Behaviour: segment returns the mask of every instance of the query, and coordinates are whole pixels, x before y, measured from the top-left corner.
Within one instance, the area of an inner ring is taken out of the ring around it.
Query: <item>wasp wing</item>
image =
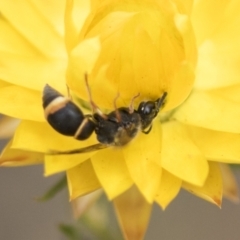
[[[96,144],[86,147],[78,149],[76,149],[65,151],[58,151],[52,150],[46,153],[48,155],[61,155],[78,154],[85,153],[99,150],[109,147],[108,145],[104,145],[104,144],[99,143],[97,144]]]

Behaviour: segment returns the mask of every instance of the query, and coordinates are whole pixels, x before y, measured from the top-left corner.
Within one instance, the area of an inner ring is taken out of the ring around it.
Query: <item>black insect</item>
[[[70,98],[64,96],[48,85],[45,86],[43,93],[43,106],[45,114],[45,117],[50,125],[58,132],[64,135],[71,136],[79,140],[84,140],[90,137],[91,134],[95,131],[99,143],[91,146],[79,149],[61,152],[54,151],[49,154],[71,154],[88,152],[105,148],[111,146],[123,146],[131,141],[140,130],[147,135],[151,131],[152,125],[152,120],[157,116],[160,109],[164,104],[167,95],[166,91],[158,100],[154,101],[141,102],[137,110],[134,110],[133,105],[133,101],[138,95],[133,98],[129,107],[116,108],[116,98],[114,104],[116,109],[108,114],[103,114],[94,102],[92,101],[90,89],[86,77],[86,83],[88,90],[93,111],[93,115],[84,115],[80,108],[72,102]]]

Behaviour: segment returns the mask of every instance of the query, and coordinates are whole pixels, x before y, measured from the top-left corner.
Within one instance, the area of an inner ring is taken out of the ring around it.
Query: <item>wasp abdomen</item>
[[[83,114],[83,113],[69,98],[65,97],[55,90],[48,85],[46,85],[44,89],[43,96],[43,104],[45,115],[45,117],[49,123],[55,130],[64,135],[70,136],[74,136],[77,140],[84,140],[88,138],[92,133],[95,129],[95,123],[90,119]]]

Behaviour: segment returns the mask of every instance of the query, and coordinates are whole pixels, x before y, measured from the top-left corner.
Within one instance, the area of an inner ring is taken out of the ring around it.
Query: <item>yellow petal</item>
[[[5,87],[10,85],[8,82],[0,80],[0,88]]]
[[[123,96],[126,95],[124,89],[116,88],[116,84],[115,79],[119,79],[120,70],[124,71],[128,64],[128,60],[120,62],[121,57],[115,55],[118,53],[120,48],[122,53],[126,46],[123,42],[121,47],[121,39],[125,39],[122,36],[122,31],[124,24],[136,13],[131,13],[122,11],[114,12],[109,14],[98,23],[88,34],[91,37],[98,35],[100,30],[101,34],[101,38],[103,41],[101,50],[99,58],[96,64],[96,71],[97,72],[93,71],[93,77],[90,83],[92,94],[94,99],[97,103],[101,103],[101,106],[108,109],[112,109],[114,100],[119,92],[120,93],[120,97],[117,102],[119,106],[129,104],[130,100],[134,96],[139,93],[137,91],[133,91],[135,95],[127,96],[129,100],[123,99]],[[128,75],[128,79],[132,79],[132,77]],[[102,83],[107,81],[107,85]],[[126,45],[130,48],[132,46]],[[119,85],[121,82],[116,83]],[[118,65],[121,64],[121,67]],[[78,89],[80,90],[84,88]],[[82,94],[86,94],[85,92]]]
[[[77,149],[98,143],[97,142],[94,135],[88,139],[84,141],[78,141],[74,138],[61,135],[54,130],[45,122],[44,123],[25,120],[21,122],[15,133],[12,146],[14,148],[22,149],[26,149],[30,151],[48,152],[51,150],[65,151],[68,150]]]
[[[179,12],[183,12],[188,14],[189,15],[190,15],[192,10],[193,0],[174,0],[174,1],[177,5],[179,9]]]
[[[223,186],[221,172],[218,163],[210,162],[209,163],[209,174],[204,185],[200,187],[195,186],[188,183],[183,183],[183,187],[187,190],[196,195],[206,200],[215,204],[220,207],[221,207],[222,198]]]
[[[180,31],[183,38],[183,42],[185,51],[186,59],[192,67],[193,68],[195,68],[197,61],[197,51],[195,35],[188,15],[184,14],[176,14],[175,18],[175,22],[178,29]]]
[[[133,182],[130,176],[124,159],[123,154],[121,149],[114,148],[104,149],[105,150],[98,151],[98,153],[91,157],[92,164],[96,174],[101,184],[109,199],[111,200],[116,197],[123,192],[130,188]]]
[[[14,86],[10,86],[4,87],[0,89],[0,94],[1,98],[0,105],[0,112],[9,116],[15,117],[15,118],[32,120],[39,121],[44,121],[44,117],[42,105],[42,98],[40,92],[28,89],[18,86]]]
[[[45,155],[44,162],[44,174],[45,176],[49,176],[56,173],[60,172],[65,171],[74,167],[84,162],[88,159],[93,155],[97,153],[95,152],[90,152],[88,153],[77,154],[67,155]]]
[[[62,1],[48,0],[48,4],[44,4],[46,3],[44,1],[32,0],[31,0],[42,15],[44,15],[44,16],[53,28],[63,37],[64,31],[63,19],[64,15],[65,1]]]
[[[129,87],[131,89],[137,90],[135,86],[136,84],[138,87],[138,91],[146,98],[152,99],[156,99],[160,97],[163,91],[168,91],[168,99],[165,106],[165,110],[171,109],[177,106],[184,101],[189,94],[192,89],[194,81],[194,77],[193,70],[194,62],[191,66],[187,61],[191,58],[196,58],[196,54],[193,50],[190,54],[190,50],[186,54],[189,59],[187,59],[181,63],[176,62],[182,57],[179,52],[179,56],[172,56],[172,58],[168,55],[169,59],[165,59],[164,61],[167,66],[163,66],[165,72],[161,74],[159,63],[161,62],[159,55],[164,54],[166,49],[171,48],[168,44],[170,45],[167,40],[161,40],[163,41],[162,45],[165,46],[162,50],[161,54],[159,54],[157,46],[152,45],[153,38],[152,40],[147,32],[138,30],[134,44],[133,61],[134,77],[133,86],[131,87],[125,83],[125,90],[122,86],[121,92],[125,92],[129,91]],[[167,73],[171,64],[171,73],[174,72],[174,76],[170,77],[170,73]],[[150,61],[151,63],[151,68],[145,68]],[[186,45],[190,45],[194,47],[196,45],[188,43],[191,41],[187,41]],[[168,81],[163,81],[162,79],[166,78],[165,73],[168,77]],[[187,25],[188,24],[183,24],[181,20],[181,25]],[[130,93],[133,97],[134,92]],[[119,87],[121,90],[121,83]],[[126,78],[124,75],[123,79]],[[125,82],[122,80],[123,84]],[[184,28],[183,26],[180,28]],[[164,35],[162,38],[164,39]]]
[[[68,189],[69,189],[70,199],[71,200],[75,199],[77,197],[85,195],[98,189],[102,186],[101,185],[98,180],[97,176],[96,176],[90,160],[89,160],[67,171]]]
[[[91,9],[91,1],[85,0],[86,1],[77,0],[73,1],[71,0],[67,0],[66,2],[65,15],[65,40],[66,46],[69,52],[71,51],[73,47],[75,47],[77,43],[79,40],[79,35],[87,18],[90,13]]]
[[[196,70],[195,87],[199,89],[210,89],[212,88],[228,86],[239,83],[239,76],[240,72],[238,67],[239,59],[239,54],[235,54],[240,50],[238,44],[240,40],[239,37],[236,43],[232,42],[232,39],[237,36],[236,31],[233,36],[230,36],[225,33],[228,37],[228,41],[220,47],[213,41],[209,40],[205,42],[199,49],[198,60],[198,64]],[[231,39],[231,44],[228,43]],[[234,30],[237,31],[237,29]],[[228,61],[225,60],[228,59]]]
[[[196,33],[197,39],[199,44],[208,38],[216,40],[224,40],[226,44],[231,38],[231,42],[236,41],[240,37],[235,33],[238,28],[238,22],[240,18],[239,13],[240,4],[239,1],[232,1],[224,0],[216,4],[214,2],[205,0],[195,1],[192,14],[192,22]],[[232,45],[228,45],[228,49],[231,49]],[[206,29],[206,23],[208,27]],[[234,38],[231,36],[234,35]]]
[[[72,137],[69,137],[61,135],[54,130],[46,123],[35,122],[26,120],[21,122],[15,133],[12,146],[14,148],[21,149],[25,149],[31,151],[36,151],[46,153],[52,150],[62,151],[78,149],[98,143],[97,142],[94,135],[93,135],[88,139],[84,141],[78,141]],[[66,170],[75,166],[89,158],[97,152],[95,151],[87,153],[68,155],[45,155],[45,175],[50,175],[62,171]]]
[[[231,101],[222,97],[222,96],[216,93],[204,91],[194,91],[184,104],[179,109],[176,113],[174,117],[178,120],[184,123],[201,127],[208,128],[213,130],[229,132],[236,133],[240,133],[240,121],[238,121],[240,118],[240,112],[239,103]],[[218,91],[221,92],[221,90]]]
[[[230,1],[226,0],[217,3],[213,1],[204,0],[200,0],[202,1],[194,1],[193,10],[191,16],[192,21],[193,25],[195,31],[198,44],[201,44],[206,38],[211,36],[216,30],[216,29],[220,29],[222,28],[222,24],[218,24],[222,21],[223,16],[227,6]]]
[[[202,186],[207,178],[208,172],[208,163],[205,157],[190,138],[183,125],[177,122],[173,121],[162,125],[163,129],[162,155],[162,167],[174,175],[183,180],[198,186]]]
[[[39,52],[47,56],[62,56],[64,53],[64,44],[63,39],[50,23],[44,18],[39,10],[29,1],[22,2],[14,1],[4,1],[4,0],[0,2],[1,13],[10,23],[25,38],[38,49]],[[33,30],[37,27],[37,31]],[[28,20],[31,19],[31,21]]]
[[[20,122],[20,120],[16,119],[6,116],[2,116],[0,120],[0,138],[9,138],[13,136],[16,129]]]
[[[123,148],[123,152],[124,156],[130,175],[135,183],[139,190],[144,196],[149,203],[153,202],[159,187],[161,175],[161,125],[155,121],[152,131],[148,135],[141,133],[129,144]]]
[[[114,203],[117,214],[123,234],[124,234],[124,239],[129,240],[139,240],[143,239],[147,228],[150,216],[152,206],[142,196],[139,192],[136,187],[133,187],[121,195],[114,199]]]
[[[240,94],[239,96],[240,88],[240,83],[236,84],[233,84],[229,86],[221,88],[215,88],[208,91],[211,94],[213,94],[221,97],[232,102],[239,103],[240,103]]]
[[[43,160],[44,156],[42,153],[36,152],[25,151],[17,149],[11,149],[11,143],[12,145],[11,141],[4,149],[0,157],[0,165],[9,167],[12,166],[22,166],[36,164],[43,163]]]
[[[237,33],[240,19],[239,12],[240,5],[239,1],[231,1],[225,0],[218,4],[205,0],[198,3],[196,8],[197,12],[197,15],[195,11],[192,14],[198,41],[203,41],[199,49],[199,57],[196,78],[196,86],[199,88],[210,88],[228,86],[234,84],[239,83],[239,77],[240,71],[238,66],[240,59],[240,57],[238,53],[240,49],[239,45],[240,37]],[[206,28],[206,23],[210,26]]]
[[[155,201],[164,209],[168,206],[171,201],[176,197],[179,192],[181,188],[182,181],[178,178],[167,171],[165,170],[163,170],[160,184]]]
[[[66,3],[64,20],[65,32],[65,44],[68,52],[76,45],[77,41],[77,39],[78,33],[75,25],[74,25],[72,13],[73,13],[73,5],[74,1],[70,0],[67,0]]]
[[[169,85],[171,85],[170,89],[168,93],[166,104],[164,107],[164,111],[170,110],[176,107],[184,101],[191,91],[193,86],[194,80],[195,74],[194,76],[194,71],[193,66],[189,65],[187,62],[183,62],[180,68],[176,73]],[[185,87],[183,89],[182,85],[183,86]],[[178,90],[181,89],[181,91]]]
[[[105,78],[99,79],[92,81],[92,90],[95,101],[108,109],[112,108],[113,95],[119,92],[121,97],[120,102],[121,105],[130,102],[131,98],[139,92],[141,93],[140,97],[136,100],[136,104],[145,98],[152,99],[157,99],[164,91],[171,92],[171,88],[178,89],[176,97],[174,99],[175,94],[169,94],[168,101],[166,104],[166,108],[171,105],[171,109],[185,99],[191,90],[193,83],[193,78],[189,71],[185,71],[186,65],[191,66],[187,61],[192,61],[193,57],[192,44],[195,45],[189,36],[185,38],[186,42],[186,46],[191,45],[186,54],[183,45],[181,33],[188,35],[194,34],[188,29],[187,21],[182,21],[181,27],[182,33],[179,32],[175,25],[174,20],[176,9],[167,1],[163,3],[154,1],[150,2],[146,1],[144,2],[117,2],[116,5],[109,3],[105,12],[101,11],[96,15],[94,23],[88,34],[89,37],[95,36],[101,32],[102,50],[94,70],[98,71],[103,64],[107,66],[107,70]],[[97,93],[105,91],[103,82],[107,82],[115,91],[103,98]],[[181,75],[183,71],[185,76],[180,78],[174,75]],[[182,85],[179,89],[179,81]],[[182,88],[183,84],[186,88]],[[150,61],[150,67],[148,67]]]
[[[2,54],[2,52],[6,52],[27,56],[35,56],[39,54],[37,50],[20,34],[19,33],[8,21],[1,16],[0,17],[0,31],[1,35],[0,42],[0,50]]]
[[[73,200],[72,199],[71,205],[72,203],[74,217],[75,219],[79,219],[85,212],[89,210],[92,206],[102,194],[103,193],[102,190],[99,189],[84,196],[77,198]]]
[[[238,186],[235,176],[234,175],[234,174],[229,166],[230,165],[224,164],[220,164],[221,171],[223,180],[223,193],[224,197],[225,197],[236,203],[240,202],[239,201]]]
[[[74,48],[71,52],[69,58],[69,63],[67,71],[67,81],[68,85],[72,90],[78,94],[82,92],[83,92],[83,88],[85,90],[83,95],[82,97],[81,93],[79,97],[83,99],[88,100],[88,95],[86,90],[86,85],[84,77],[86,73],[89,74],[91,73],[99,53],[100,49],[100,44],[98,38],[91,38],[93,39],[88,39],[83,41]]]
[[[221,132],[203,128],[200,128],[188,125],[186,128],[189,132],[190,135],[192,139],[201,151],[206,157],[208,160],[220,162],[231,163],[240,163],[240,148],[239,150],[240,142],[240,137],[239,133],[234,134],[234,133]]]
[[[62,92],[66,92],[66,88],[65,75],[67,62],[65,58],[49,59],[40,57],[19,55],[9,53],[1,52],[0,57],[1,68],[0,74],[0,78],[10,83],[42,92],[43,88],[47,83]]]

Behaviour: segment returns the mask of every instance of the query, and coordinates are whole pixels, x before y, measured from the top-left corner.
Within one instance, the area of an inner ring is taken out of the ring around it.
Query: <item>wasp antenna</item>
[[[138,94],[133,97],[130,103],[129,108],[129,112],[131,115],[134,111],[134,100],[141,95],[140,94],[139,92]]]
[[[167,92],[164,92],[161,98],[157,100],[157,109],[159,109],[164,106],[167,95]]]

